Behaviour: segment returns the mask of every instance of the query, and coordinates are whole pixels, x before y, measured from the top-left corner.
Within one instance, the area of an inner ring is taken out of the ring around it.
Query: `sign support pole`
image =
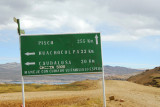
[[[21,79],[22,79],[22,96],[23,106],[21,107],[25,107],[25,99],[24,86],[24,80],[23,75]],[[18,29],[19,39],[19,45],[21,40],[20,39],[21,34],[20,23],[19,19],[16,19],[15,17],[13,18],[14,22],[16,22],[18,26],[18,27],[17,31]],[[21,74],[22,72],[22,68],[21,55],[21,44],[20,46],[20,55],[21,69]]]
[[[106,107],[106,101],[105,88],[105,81],[104,70],[103,59],[103,55],[101,50],[102,62],[102,71],[103,69],[102,74],[102,78],[103,92],[103,107]],[[101,49],[102,49],[102,42],[101,43]],[[101,35],[100,38],[101,40]]]
[[[24,86],[24,79],[22,75],[22,96],[23,106],[21,107],[25,107],[25,99]],[[19,40],[20,43],[20,40],[21,33],[20,30],[21,32],[20,27],[20,23],[18,18],[17,21],[18,26]],[[21,73],[22,71],[22,61],[21,63]],[[20,53],[21,51],[21,45],[20,47]],[[21,56],[21,53],[20,54]]]
[[[103,78],[102,76],[103,80],[102,81],[103,89],[103,103],[104,107],[106,107],[106,101],[105,88],[105,82],[104,71],[104,67],[101,69],[103,69],[102,74]]]
[[[22,75],[22,97],[23,103],[23,107],[25,107],[25,100],[24,87],[24,79]]]

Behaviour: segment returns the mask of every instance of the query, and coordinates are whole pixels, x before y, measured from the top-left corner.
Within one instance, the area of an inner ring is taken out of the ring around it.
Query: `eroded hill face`
[[[130,81],[141,84],[146,85],[150,85],[156,87],[160,87],[160,67],[156,67],[156,68],[150,70],[146,70],[146,71],[140,74],[133,76],[128,79],[128,81]]]

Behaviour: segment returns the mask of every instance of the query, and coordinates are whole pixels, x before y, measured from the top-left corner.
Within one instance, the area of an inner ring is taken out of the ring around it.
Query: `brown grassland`
[[[102,81],[98,80],[87,80],[83,81],[77,82],[71,84],[63,85],[39,85],[33,84],[29,85],[25,85],[25,87],[26,107],[103,107],[102,88]],[[125,81],[111,80],[106,80],[106,99],[107,107],[159,107],[160,103],[160,88],[153,87],[149,86],[145,86],[130,82]],[[21,85],[1,84],[0,87],[0,107],[20,107],[22,103],[22,100]],[[110,101],[109,98],[112,94],[115,98],[115,100]],[[121,102],[121,99],[125,100]]]

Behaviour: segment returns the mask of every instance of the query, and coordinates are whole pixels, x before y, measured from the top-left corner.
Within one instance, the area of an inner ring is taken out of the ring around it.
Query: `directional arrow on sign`
[[[95,37],[96,41],[96,45],[98,45],[98,36],[96,35]]]
[[[29,66],[30,65],[35,65],[35,62],[27,62],[24,64]]]
[[[25,55],[30,56],[31,55],[35,55],[35,52],[28,52],[26,53],[25,54]]]

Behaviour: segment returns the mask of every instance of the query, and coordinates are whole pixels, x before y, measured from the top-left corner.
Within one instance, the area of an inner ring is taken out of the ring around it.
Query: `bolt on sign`
[[[102,72],[102,65],[101,46],[101,42],[100,33],[81,33],[77,34],[54,34],[34,35],[20,35],[21,53],[22,74],[23,76],[32,75],[37,75],[56,74],[62,74],[83,73],[87,73]]]

